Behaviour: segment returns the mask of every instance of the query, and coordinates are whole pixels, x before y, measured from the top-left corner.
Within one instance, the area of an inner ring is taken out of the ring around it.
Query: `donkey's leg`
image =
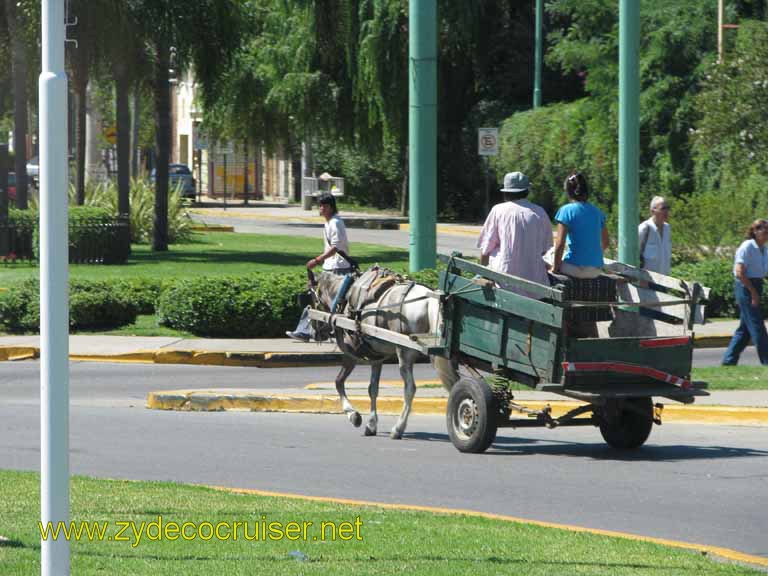
[[[379,384],[383,363],[383,362],[371,365],[371,376],[368,390],[370,399],[370,416],[364,432],[365,436],[375,436],[377,432],[377,427],[378,419],[376,405],[377,398],[379,391]]]
[[[356,365],[356,360],[350,357],[345,355],[342,361],[342,367],[335,381],[337,391],[341,401],[343,410],[352,424],[356,427],[360,426],[362,422],[362,418],[349,401],[346,393],[345,384],[346,380],[353,370]]]
[[[390,435],[391,439],[401,439],[407,425],[407,421],[411,410],[412,403],[416,390],[415,380],[413,374],[413,364],[418,356],[417,352],[405,349],[398,348],[397,352],[401,376],[404,382],[404,402],[402,411],[395,425],[392,429]]]

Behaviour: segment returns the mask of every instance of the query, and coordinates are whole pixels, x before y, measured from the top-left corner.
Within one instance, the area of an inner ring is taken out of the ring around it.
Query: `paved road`
[[[74,474],[135,479],[171,480],[381,501],[465,508],[723,546],[768,557],[768,520],[763,503],[768,502],[768,428],[667,425],[656,428],[644,450],[628,455],[609,450],[595,429],[503,430],[491,450],[485,455],[461,455],[449,444],[442,417],[413,416],[405,441],[396,442],[385,436],[395,417],[383,416],[378,438],[365,438],[340,415],[323,416],[256,413],[188,413],[148,411],[142,407],[145,391],[159,387],[221,385],[238,380],[237,385],[266,386],[283,371],[259,371],[257,380],[252,369],[76,363],[72,364],[71,467]],[[0,468],[35,470],[39,468],[39,421],[37,363],[5,363],[0,366]],[[324,376],[316,369],[308,369],[302,376],[307,383]]]

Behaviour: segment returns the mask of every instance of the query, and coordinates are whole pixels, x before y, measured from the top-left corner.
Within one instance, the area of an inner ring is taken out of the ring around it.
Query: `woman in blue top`
[[[564,188],[571,202],[560,208],[555,216],[557,227],[557,239],[555,243],[554,259],[552,273],[560,273],[576,278],[594,278],[602,274],[603,258],[603,251],[608,245],[608,233],[606,227],[606,218],[599,208],[588,202],[589,191],[586,179],[580,172],[574,172],[565,180]]]
[[[747,232],[746,239],[736,251],[733,271],[735,279],[734,291],[740,314],[740,323],[732,338],[722,362],[723,365],[736,365],[742,352],[751,340],[756,347],[761,364],[768,365],[768,336],[760,306],[760,301],[763,290],[763,280],[768,274],[768,250],[765,245],[768,240],[768,220],[760,219],[752,223]]]

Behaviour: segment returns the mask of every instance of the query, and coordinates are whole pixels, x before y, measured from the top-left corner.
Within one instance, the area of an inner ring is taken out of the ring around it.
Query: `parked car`
[[[15,202],[16,198],[16,177],[14,172],[8,172],[8,195],[9,201]]]
[[[194,199],[196,195],[196,182],[189,167],[184,164],[169,164],[169,186],[171,190],[175,189],[180,182],[180,194],[182,198],[189,198]],[[157,170],[153,169],[150,176],[151,180],[154,184]]]

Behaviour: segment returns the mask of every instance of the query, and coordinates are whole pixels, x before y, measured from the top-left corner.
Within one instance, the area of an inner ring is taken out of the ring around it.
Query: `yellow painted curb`
[[[437,224],[436,228],[436,232],[442,234],[460,236],[466,236],[475,237],[479,236],[480,231],[479,228],[473,228],[457,226],[446,226]],[[399,226],[399,230],[404,231],[410,231],[410,224],[406,223],[401,223]]]
[[[191,226],[189,229],[193,231],[200,232],[234,232],[234,226],[218,225],[209,225],[205,226]]]
[[[0,349],[0,361],[15,361],[20,360],[35,359],[39,357],[39,348],[35,347],[21,346],[2,346]]]
[[[342,413],[338,395],[263,395],[254,390],[228,390],[181,390],[152,392],[148,395],[146,407],[152,409],[202,411],[240,410],[273,412],[320,413]],[[684,406],[666,405],[661,418],[667,422],[691,422],[715,424],[757,425],[768,425],[768,408],[715,406]],[[447,398],[443,397],[413,399],[412,412],[419,414],[444,415],[447,408]],[[577,402],[563,401],[522,401],[523,406],[535,410],[542,410],[549,405],[553,417],[557,418],[581,404]],[[396,415],[402,411],[403,399],[396,396],[379,396],[377,403],[378,413]],[[368,406],[368,396],[351,396],[349,401],[361,407]],[[179,400],[182,396],[186,401],[179,408]]]
[[[101,355],[97,354],[86,355],[70,354],[69,359],[75,361],[100,362],[131,363],[154,363],[154,357],[156,352],[153,350],[147,350],[143,351],[140,351],[118,354]]]
[[[761,566],[768,566],[768,558],[752,555],[728,548],[660,538],[609,530],[597,529],[574,525],[541,521],[473,510],[416,505],[398,504],[340,498],[312,496],[292,493],[204,485],[202,486],[223,492],[277,498],[281,498],[355,506],[375,507],[380,509],[425,512],[444,515],[477,517],[500,521],[518,523],[579,533],[584,533],[649,543],[676,548],[690,550],[704,554],[710,554],[733,561]]]
[[[722,348],[727,347],[732,337],[733,336],[728,334],[708,335],[702,335],[694,334],[694,348]]]

